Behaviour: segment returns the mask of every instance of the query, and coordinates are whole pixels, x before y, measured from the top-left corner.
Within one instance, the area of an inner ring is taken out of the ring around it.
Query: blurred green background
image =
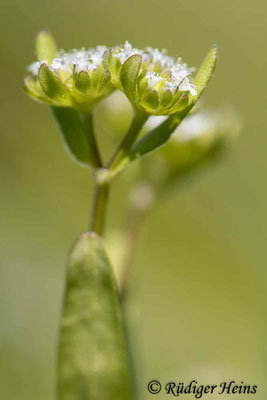
[[[205,96],[206,104],[214,107],[231,103],[244,119],[242,136],[226,162],[164,199],[150,216],[139,251],[132,283],[135,296],[128,304],[135,341],[138,346],[138,375],[143,399],[154,398],[146,392],[146,383],[153,378],[165,383],[171,380],[187,381],[194,378],[203,383],[217,383],[228,379],[259,385],[259,390],[253,399],[266,400],[266,298],[267,278],[266,265],[267,253],[266,120],[264,83],[266,70],[265,46],[266,32],[266,2],[242,0],[142,1],[103,0],[93,1],[47,0],[3,1],[0,16],[1,70],[0,203],[0,398],[11,400],[52,400],[54,393],[57,334],[64,280],[66,255],[71,244],[79,233],[87,229],[92,191],[90,175],[70,160],[63,148],[59,134],[47,107],[33,102],[21,91],[26,66],[33,60],[34,39],[38,31],[45,28],[50,30],[64,49],[101,44],[112,45],[128,40],[138,47],[148,46],[168,48],[170,53],[179,54],[191,65],[198,66],[213,43],[219,45],[220,57],[217,71]],[[109,237],[122,226],[125,215],[125,198],[128,188],[128,172],[114,185],[108,217]]]

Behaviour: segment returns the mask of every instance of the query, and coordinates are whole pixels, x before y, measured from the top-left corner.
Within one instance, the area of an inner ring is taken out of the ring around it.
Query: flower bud
[[[220,158],[230,146],[238,136],[241,128],[241,124],[238,115],[231,110],[223,110],[225,109],[214,112],[210,111],[199,111],[188,116],[181,125],[176,129],[171,138],[166,145],[162,147],[158,153],[166,167],[170,177],[185,176],[190,172],[198,170],[202,166],[207,164]],[[154,117],[157,118],[164,118],[162,117]]]

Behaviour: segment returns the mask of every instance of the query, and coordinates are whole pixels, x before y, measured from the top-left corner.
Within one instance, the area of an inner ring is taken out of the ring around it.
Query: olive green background
[[[266,261],[267,257],[266,116],[266,67],[265,46],[266,3],[261,0],[202,0],[136,1],[108,0],[89,1],[51,0],[3,1],[0,16],[1,70],[0,206],[0,398],[10,400],[51,400],[54,396],[56,344],[67,252],[76,235],[87,229],[92,191],[90,173],[71,162],[64,150],[56,127],[52,120],[48,107],[32,102],[21,90],[26,65],[33,60],[34,38],[40,29],[49,28],[64,49],[101,44],[114,45],[127,39],[137,47],[148,45],[168,48],[169,52],[181,55],[189,64],[198,66],[213,43],[219,46],[220,56],[217,71],[205,96],[207,106],[232,105],[241,115],[243,122],[242,137],[225,162],[182,188],[166,195],[150,216],[139,251],[132,286],[134,300],[129,303],[135,341],[138,346],[138,371],[142,399],[165,399],[165,394],[154,396],[147,394],[146,385],[150,379],[158,379],[163,384],[171,380],[187,381],[194,378],[203,383],[218,383],[224,380],[233,380],[260,385],[255,396],[206,396],[213,399],[225,398],[265,400],[266,396],[266,294],[267,282]],[[125,215],[125,197],[128,186],[129,171],[114,185],[108,217],[109,237],[122,226]]]

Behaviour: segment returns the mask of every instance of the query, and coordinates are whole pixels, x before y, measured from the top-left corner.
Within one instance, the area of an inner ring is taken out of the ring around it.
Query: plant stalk
[[[100,168],[103,166],[102,162],[101,157],[96,139],[94,130],[93,117],[92,113],[87,113],[89,114],[84,114],[84,121],[86,129],[88,141],[92,150],[92,154],[94,155],[94,165],[96,168]]]
[[[141,129],[145,123],[148,118],[146,114],[135,112],[132,122],[125,137],[119,145],[117,149],[108,164],[108,168],[111,170],[116,169],[116,168],[122,161],[127,159],[128,154],[132,147],[139,134]]]
[[[99,179],[97,174],[96,179],[94,200],[91,218],[91,225],[90,230],[96,233],[101,236],[103,235],[105,219],[110,188],[109,182]]]
[[[121,303],[124,302],[127,291],[135,257],[136,255],[140,237],[147,218],[155,202],[155,187],[145,182],[144,184],[138,185],[133,188],[130,197],[127,225],[125,231],[125,236],[126,240],[125,244],[124,255],[122,263],[119,290]]]

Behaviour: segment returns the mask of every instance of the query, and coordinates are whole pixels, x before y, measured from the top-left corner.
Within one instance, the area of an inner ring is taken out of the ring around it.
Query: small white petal
[[[195,89],[195,86],[189,82],[188,78],[186,76],[183,81],[181,83],[179,87],[179,90],[184,91],[189,91],[192,96],[195,96],[197,93]]]
[[[152,71],[148,71],[146,75],[146,76],[148,80],[148,86],[151,88],[153,88],[156,84],[157,83],[164,80],[163,79],[163,78],[159,76],[159,75]]]
[[[34,62],[27,67],[27,69],[32,75],[37,76],[40,66],[43,63],[45,63],[45,61],[40,62],[38,61],[39,62]]]

